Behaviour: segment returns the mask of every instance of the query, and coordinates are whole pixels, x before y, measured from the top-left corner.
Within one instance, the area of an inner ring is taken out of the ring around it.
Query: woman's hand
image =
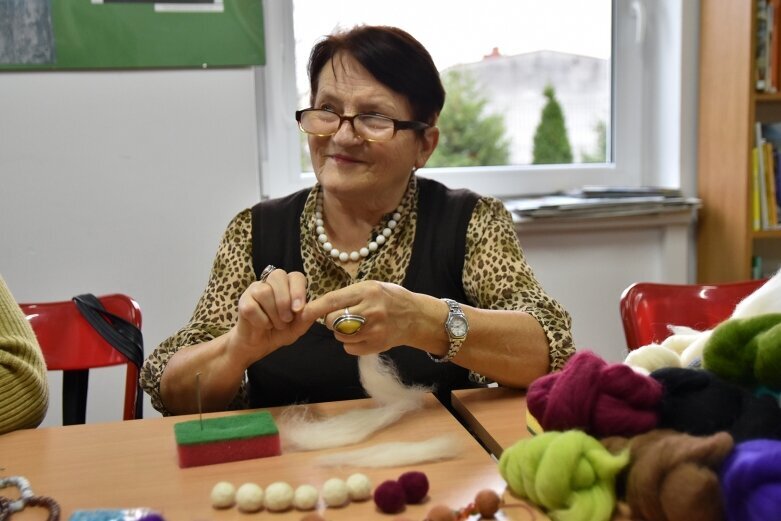
[[[326,327],[334,331],[335,338],[343,343],[346,351],[354,355],[363,355],[382,352],[399,345],[417,346],[418,340],[430,333],[431,325],[430,317],[432,308],[441,311],[442,317],[446,316],[446,305],[433,298],[416,294],[396,284],[374,281],[363,281],[329,293],[307,304],[304,314],[306,318],[313,320],[323,316]],[[355,334],[345,334],[333,329],[334,321],[345,313],[346,308],[353,315],[359,315],[365,318],[365,322]],[[432,301],[430,306],[425,305],[427,301]]]
[[[307,280],[301,272],[288,273],[281,269],[275,269],[262,281],[257,281],[251,284],[240,297],[238,305],[238,322],[228,333],[228,349],[232,356],[238,356],[245,361],[247,367],[282,346],[291,344],[307,331],[316,317],[310,320],[305,319],[302,312],[306,303],[306,292]]]

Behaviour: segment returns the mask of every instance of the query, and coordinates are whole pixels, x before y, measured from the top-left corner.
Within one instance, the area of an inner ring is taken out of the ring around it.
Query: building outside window
[[[305,63],[312,45],[326,33],[364,23],[394,25],[411,32],[431,53],[446,86],[447,98],[439,123],[441,134],[440,147],[420,174],[441,180],[451,186],[467,186],[481,193],[504,196],[551,191],[589,184],[626,185],[638,184],[641,137],[640,111],[642,97],[641,4],[624,0],[560,0],[556,2],[484,0],[479,3],[439,0],[399,0],[391,4],[353,0],[281,0],[264,4],[268,28],[277,21],[282,29],[268,33],[269,62],[264,73],[266,107],[278,112],[279,124],[289,125],[286,143],[272,137],[266,152],[272,164],[287,165],[285,178],[264,183],[264,193],[275,196],[314,182],[304,136],[289,133],[296,130],[291,111],[310,105]],[[286,51],[275,56],[273,41]],[[266,120],[270,130],[276,126],[270,113]],[[288,105],[291,114],[284,114],[279,108]],[[286,154],[286,162],[270,156]],[[285,94],[274,97],[274,86]]]

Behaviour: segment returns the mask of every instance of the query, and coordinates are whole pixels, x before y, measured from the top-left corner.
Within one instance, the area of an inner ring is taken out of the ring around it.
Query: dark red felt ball
[[[416,504],[421,502],[427,495],[429,490],[429,483],[427,477],[423,472],[415,471],[410,471],[401,475],[398,480],[404,490],[405,497],[408,504]]]
[[[404,510],[406,500],[404,490],[399,482],[391,480],[387,480],[376,487],[373,496],[374,502],[381,511],[388,514],[394,514]]]

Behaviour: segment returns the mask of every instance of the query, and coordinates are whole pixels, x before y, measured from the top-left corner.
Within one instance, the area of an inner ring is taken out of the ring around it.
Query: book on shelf
[[[774,174],[773,145],[766,141],[763,141],[763,150],[765,162],[765,173],[766,203],[768,211],[768,221],[769,227],[775,227],[779,224],[778,217],[778,211],[776,201],[776,187]]]
[[[756,23],[756,49],[755,60],[756,90],[760,92],[767,92],[768,84],[768,50],[767,39],[768,35],[767,12],[767,0],[757,0]]]
[[[751,278],[755,280],[763,278],[763,274],[762,257],[756,255],[752,257],[751,270]]]
[[[781,143],[781,123],[766,123],[756,122],[756,145],[752,153],[752,225],[755,230],[768,230],[781,229],[781,192],[779,183],[781,176],[781,167],[778,160]],[[757,219],[760,223],[757,228]]]
[[[765,230],[770,226],[767,201],[766,172],[764,146],[763,126],[761,122],[756,122],[755,128],[756,138],[756,144],[755,148],[756,152],[757,174],[757,189],[759,193],[759,202],[760,230]]]
[[[762,227],[760,205],[759,170],[758,159],[758,148],[754,147],[752,150],[752,181],[751,185],[752,199],[752,227],[753,231],[760,231]]]
[[[781,123],[764,123],[762,126],[763,139],[772,145],[773,169],[773,176],[776,188],[776,205],[781,207],[781,193],[778,189],[781,184],[781,164],[779,164],[779,150],[781,150]]]
[[[781,41],[781,0],[757,0],[756,23],[755,86],[756,91],[766,93],[774,93],[778,91],[781,62],[779,41]]]
[[[769,40],[769,69],[768,76],[771,86],[771,92],[777,92],[779,85],[779,78],[780,54],[779,45],[781,34],[781,0],[769,0],[768,12]]]

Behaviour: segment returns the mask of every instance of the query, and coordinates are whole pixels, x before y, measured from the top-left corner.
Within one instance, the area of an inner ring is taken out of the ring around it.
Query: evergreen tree
[[[427,163],[427,167],[465,167],[495,165],[506,165],[509,161],[510,140],[505,136],[506,130],[503,114],[483,114],[488,100],[479,90],[475,80],[468,74],[457,71],[448,71],[442,78],[447,94],[445,103],[437,125],[440,130],[439,144]]]
[[[595,146],[592,152],[581,151],[581,163],[603,163],[607,161],[607,140],[606,132],[607,128],[604,120],[600,120],[594,125],[594,130],[597,134],[597,138]]]
[[[555,96],[555,90],[549,85],[544,88],[543,94],[548,100],[543,108],[540,122],[536,130],[533,140],[533,164],[555,164],[572,163],[573,158],[570,144],[568,139],[563,112]]]

